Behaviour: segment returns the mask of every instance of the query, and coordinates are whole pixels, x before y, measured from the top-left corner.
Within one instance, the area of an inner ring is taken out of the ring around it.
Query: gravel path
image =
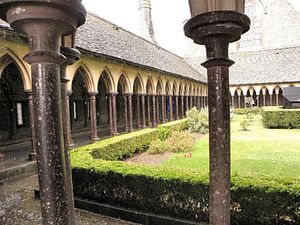
[[[0,183],[0,215],[5,212],[5,223],[1,222],[0,218],[0,225],[41,225],[41,216],[40,205],[39,200],[35,199],[33,191],[38,185],[37,179],[37,175],[33,175],[35,176],[28,177],[12,183],[6,184]],[[76,224],[81,225],[139,225],[136,224],[101,215],[95,214],[81,210],[76,210]]]

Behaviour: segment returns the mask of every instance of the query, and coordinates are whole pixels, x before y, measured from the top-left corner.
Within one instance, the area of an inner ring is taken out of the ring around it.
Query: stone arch
[[[77,66],[72,78],[70,82],[71,88],[72,88],[73,83],[75,76],[79,73],[84,74],[84,76],[82,77],[86,85],[87,91],[89,92],[93,92],[95,91],[93,79],[91,73],[87,67],[82,63]]]
[[[167,95],[171,95],[172,94],[171,87],[169,80],[166,81],[165,90],[165,94]]]
[[[0,76],[5,68],[11,63],[14,62],[15,64],[18,68],[23,81],[23,86],[24,90],[32,90],[32,85],[31,76],[29,75],[29,71],[27,68],[27,67],[21,57],[13,51],[9,49],[6,48],[6,49],[0,51]]]
[[[24,80],[22,76],[22,72],[17,64],[14,60],[9,59],[4,63],[1,64],[2,68],[0,76],[0,137],[0,142],[3,141],[17,140],[18,138],[22,138],[29,137],[31,133],[30,130],[31,125],[30,120],[30,107],[27,93],[25,92],[29,90],[24,90]]]
[[[146,91],[147,95],[150,95],[155,93],[154,90],[155,92],[154,88],[154,84],[153,81],[151,77],[148,77],[146,85]]]
[[[113,93],[114,91],[114,87],[115,87],[113,78],[110,72],[107,68],[105,68],[101,71],[100,76],[97,82],[97,86],[99,89],[99,83],[101,80],[101,78],[104,82],[106,86],[106,88],[108,92],[109,93]]]
[[[158,79],[156,87],[156,94],[158,95],[162,95],[163,93],[163,84],[161,80],[159,79]]]
[[[121,85],[122,87],[123,93],[121,94],[129,93],[129,86],[130,88],[129,80],[126,74],[124,73],[122,73],[118,80],[118,86]],[[119,87],[116,88],[119,89]],[[118,93],[118,90],[117,91]]]
[[[126,93],[129,93],[129,83],[127,78],[125,74],[122,73],[118,80],[117,88],[116,105],[116,110],[117,126],[117,130],[126,131],[127,128],[123,125],[126,123],[127,116],[125,112],[125,107],[128,108],[126,103],[125,102],[126,97],[127,99]]]

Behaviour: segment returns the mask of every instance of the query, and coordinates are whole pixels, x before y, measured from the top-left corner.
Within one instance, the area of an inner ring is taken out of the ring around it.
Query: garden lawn
[[[242,176],[256,177],[261,175],[274,177],[293,178],[300,179],[300,129],[293,129],[289,130],[285,129],[265,129],[260,115],[253,116],[253,118],[248,127],[248,131],[241,131],[240,123],[245,116],[241,115],[235,115],[231,122],[231,173]],[[175,154],[164,164],[170,166],[178,166],[178,167],[204,170],[208,171],[209,166],[208,135],[206,135],[198,141],[192,153],[192,157],[190,158],[185,157],[185,154]]]

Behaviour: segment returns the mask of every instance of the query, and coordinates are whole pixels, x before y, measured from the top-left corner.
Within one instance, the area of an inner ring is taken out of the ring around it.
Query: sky
[[[152,16],[155,35],[157,41],[160,46],[183,57],[187,49],[187,42],[188,40],[185,36],[183,30],[183,26],[186,20],[190,19],[190,14],[188,0],[151,0],[152,6]],[[139,35],[139,15],[138,10],[139,0],[83,0],[82,2],[88,11],[96,14],[101,17],[118,25],[134,33]],[[300,11],[300,0],[288,0],[296,9]]]

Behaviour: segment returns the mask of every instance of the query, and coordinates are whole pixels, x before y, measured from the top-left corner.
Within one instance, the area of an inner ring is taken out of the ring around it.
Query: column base
[[[37,156],[36,152],[30,152],[29,155],[29,160],[31,161],[35,161],[36,159],[36,154]]]
[[[100,138],[98,137],[91,137],[90,139],[95,142],[96,141],[100,140]]]
[[[5,158],[3,154],[0,154],[0,162],[3,162]]]
[[[70,146],[71,148],[75,146],[75,143],[73,139],[71,139],[69,144],[69,148]]]

